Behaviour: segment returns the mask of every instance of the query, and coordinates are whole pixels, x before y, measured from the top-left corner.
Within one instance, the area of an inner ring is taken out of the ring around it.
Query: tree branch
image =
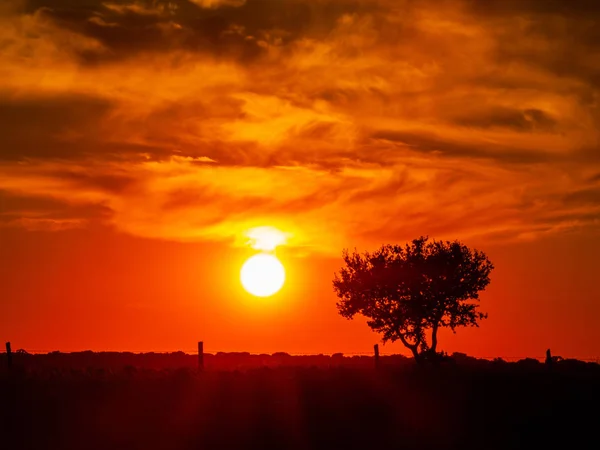
[[[399,332],[398,333],[398,337],[405,347],[409,348],[413,354],[414,357],[417,362],[420,362],[421,358],[418,349],[419,342],[417,341],[414,345],[409,343],[403,335]]]

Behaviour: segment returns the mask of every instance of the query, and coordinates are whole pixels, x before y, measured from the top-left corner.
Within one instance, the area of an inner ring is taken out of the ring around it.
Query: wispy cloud
[[[557,2],[529,2],[303,0],[84,2],[69,0],[32,0],[17,7],[0,9],[0,189],[10,201],[1,203],[0,219],[5,225],[55,229],[101,221],[136,235],[181,240],[218,240],[237,242],[250,227],[273,226],[290,233],[289,245],[336,253],[343,246],[372,245],[422,234],[503,239],[531,239],[544,234],[598,225],[600,156],[598,145],[600,59],[594,42],[600,37],[600,11],[595,3],[577,0],[566,10]],[[29,199],[46,199],[63,206],[49,210]]]

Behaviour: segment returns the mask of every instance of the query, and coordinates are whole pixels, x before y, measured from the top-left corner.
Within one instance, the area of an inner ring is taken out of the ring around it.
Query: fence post
[[[379,348],[378,344],[375,344],[374,347],[374,358],[375,368],[378,369],[379,367]]]
[[[12,360],[11,343],[6,341],[7,364],[8,370],[10,370],[12,366]]]
[[[552,358],[551,351],[552,350],[548,349],[546,351],[546,358],[545,363],[548,368],[551,368],[553,360]]]
[[[198,368],[199,370],[203,370],[204,368],[204,362],[203,345],[203,341],[199,341],[198,344]]]

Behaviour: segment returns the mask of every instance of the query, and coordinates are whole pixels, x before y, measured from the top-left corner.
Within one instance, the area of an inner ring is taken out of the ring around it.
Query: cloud
[[[218,8],[224,6],[237,7],[241,6],[245,4],[246,0],[189,0],[193,3],[201,7],[206,8]]]
[[[480,239],[517,239],[595,226],[599,217],[596,186],[600,170],[598,120],[600,70],[595,43],[600,10],[591,2],[577,1],[567,10],[561,2],[475,2],[470,0],[418,1],[305,0],[77,2],[73,0],[32,0],[0,11],[0,189],[12,198],[1,214],[11,226],[58,229],[101,222],[135,235],[180,240],[219,240],[236,243],[251,227],[272,226],[290,234],[288,245],[335,253],[344,246],[370,246],[423,234]],[[31,199],[46,199],[62,206],[48,210]]]
[[[61,231],[80,228],[84,228],[87,224],[85,220],[79,219],[58,219],[32,218],[20,217],[20,218],[5,222],[0,222],[0,226],[15,227],[19,227],[29,231]]]

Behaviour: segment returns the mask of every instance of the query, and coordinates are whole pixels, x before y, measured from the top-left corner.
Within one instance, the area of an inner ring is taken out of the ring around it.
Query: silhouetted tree
[[[396,245],[385,245],[373,253],[343,252],[344,266],[335,276],[333,286],[339,300],[337,306],[340,314],[350,320],[357,314],[365,316],[368,324],[373,330],[383,335],[383,342],[400,340],[413,354],[417,362],[436,354],[438,329],[442,327],[450,327],[452,331],[461,326],[478,326],[478,321],[488,316],[478,311],[479,292],[490,283],[489,275],[493,266],[484,253],[471,249],[459,242],[439,241],[421,237],[404,246]],[[425,332],[431,329],[431,339],[429,344]]]

